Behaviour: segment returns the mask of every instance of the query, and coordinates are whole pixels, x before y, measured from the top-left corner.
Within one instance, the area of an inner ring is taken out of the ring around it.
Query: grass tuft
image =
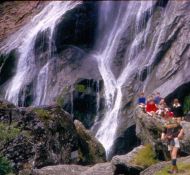
[[[189,171],[190,173],[190,164],[184,163],[180,163],[178,164],[178,168],[179,170],[178,175],[190,175]],[[171,166],[169,165],[165,167],[161,170],[154,175],[169,175],[168,171],[171,169]]]
[[[156,160],[156,155],[152,147],[152,145],[148,144],[149,145],[145,145],[145,147],[140,150],[139,150],[138,154],[134,157],[132,162],[138,165],[144,167],[142,168],[146,168],[158,162],[158,160]]]

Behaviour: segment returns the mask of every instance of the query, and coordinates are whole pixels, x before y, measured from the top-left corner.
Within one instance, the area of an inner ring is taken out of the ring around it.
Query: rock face
[[[122,107],[121,108],[122,111],[119,118],[119,129],[117,138],[121,137],[125,140],[129,140],[124,136],[125,129],[132,126],[128,123],[132,123],[134,107],[136,105],[137,93],[143,90],[146,96],[150,95],[154,92],[160,91],[162,97],[166,97],[166,100],[169,106],[172,100],[177,97],[183,103],[185,97],[189,95],[189,73],[188,66],[190,63],[189,58],[190,52],[189,43],[186,39],[190,37],[189,32],[190,16],[189,12],[190,8],[188,0],[180,3],[170,0],[165,2],[163,6],[160,0],[155,3],[155,7],[152,12],[152,14],[147,14],[142,23],[144,27],[140,27],[141,33],[139,33],[137,41],[145,28],[143,36],[147,33],[147,40],[140,43],[137,47],[143,45],[138,51],[133,58],[134,59],[141,58],[137,70],[132,72],[130,78],[126,82],[122,89],[123,95]],[[113,65],[113,67],[120,67],[117,69],[122,71],[123,62],[127,62],[128,57],[125,56],[130,46],[130,37],[123,35],[120,46],[117,53],[115,63],[118,65]],[[133,34],[134,32],[132,26],[127,29],[127,33]],[[121,64],[118,64],[118,59],[122,62]],[[114,152],[120,152],[116,148]],[[115,144],[120,141],[117,139]]]
[[[23,2],[19,1],[9,2],[5,1],[0,3],[0,42],[0,46],[2,46],[2,41],[7,38],[13,33],[30,20],[36,14],[44,7],[45,3],[43,2],[37,1],[33,2],[31,1],[27,1]]]
[[[80,162],[78,163],[83,164],[92,164],[101,163],[106,161],[106,157],[104,148],[94,136],[87,130],[85,128],[81,122],[77,120],[74,121],[74,122],[77,132],[79,136],[79,147],[83,149],[79,150],[82,152],[78,154],[81,154]]]
[[[5,135],[1,141],[1,153],[8,158],[11,162],[16,172],[24,169],[39,168],[50,165],[75,163],[78,164],[91,164],[105,161],[105,152],[103,148],[99,142],[91,135],[86,130],[82,124],[78,122],[73,123],[71,116],[66,112],[62,110],[59,106],[46,106],[39,108],[30,107],[28,108],[20,108],[16,107],[10,103],[1,101],[0,110],[1,128],[3,127],[5,131],[1,131]]]

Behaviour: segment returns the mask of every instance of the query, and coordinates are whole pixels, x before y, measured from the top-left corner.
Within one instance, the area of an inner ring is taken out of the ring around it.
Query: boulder
[[[134,158],[142,148],[144,148],[145,147],[141,145],[141,146],[135,148],[130,152],[128,154],[122,155],[118,155],[113,157],[111,161],[113,169],[115,174],[137,175],[140,174],[141,171],[144,170],[144,167],[140,166],[135,164],[133,160]]]
[[[85,166],[75,165],[59,165],[55,166],[50,166],[39,169],[34,169],[31,174],[34,175],[79,175],[83,172],[89,168],[90,167]]]
[[[12,108],[15,106],[11,106],[0,110],[2,114],[4,110],[13,112],[13,114],[17,112],[19,117],[12,117],[11,123],[8,119],[8,124],[4,119],[1,123],[1,127],[3,127],[5,131],[0,131],[4,133],[4,141],[2,145],[1,153],[9,159],[13,167],[16,172],[23,169],[30,169],[36,167],[38,168],[49,165],[53,165],[61,163],[72,163],[77,162],[77,158],[74,152],[78,150],[78,138],[76,130],[74,125],[69,114],[57,106],[52,106],[37,108],[29,107],[31,108]],[[3,106],[6,106],[6,103],[3,103]],[[5,112],[4,117],[5,119],[6,114]],[[17,111],[14,110],[17,109]]]
[[[81,122],[77,120],[74,121],[74,122],[77,132],[77,133],[79,137],[79,143],[80,151],[79,155],[80,159],[79,163],[84,164],[92,164],[101,163],[106,161],[106,157],[104,148],[100,142],[95,138],[89,130],[85,129],[85,128]]]
[[[112,168],[111,163],[107,162],[108,163],[101,163],[97,164],[90,168],[80,174],[81,175],[93,175],[91,174],[98,175],[112,175],[114,174]]]
[[[113,173],[111,163],[100,163],[90,167],[86,166],[74,165],[65,165],[49,166],[39,169],[34,169],[31,174],[34,175],[69,175],[113,175]]]

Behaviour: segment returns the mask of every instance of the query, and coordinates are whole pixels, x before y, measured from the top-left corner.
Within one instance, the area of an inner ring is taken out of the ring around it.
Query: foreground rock
[[[45,167],[41,169],[36,169],[32,171],[32,175],[67,175],[112,175],[114,174],[112,168],[111,163],[100,163],[90,167],[86,166],[72,165],[65,165],[51,166]]]
[[[76,120],[74,122],[77,132],[79,136],[79,147],[82,148],[80,154],[82,155],[80,159],[80,163],[83,164],[90,164],[101,163],[106,161],[106,157],[104,148],[100,142],[94,137],[90,131],[86,130],[82,123],[80,121]]]
[[[78,165],[59,165],[55,166],[51,166],[45,167],[39,170],[34,170],[32,171],[32,175],[78,175],[88,169],[89,167],[82,166]]]
[[[162,162],[154,165],[148,168],[144,171],[139,174],[142,175],[155,175],[159,173],[160,173],[160,171],[167,166],[168,166],[172,163],[169,161],[167,162]],[[178,159],[178,164],[185,165],[190,165],[190,157],[190,156],[187,157]],[[179,168],[179,171],[178,175],[188,175],[190,174],[189,171],[190,166],[189,167],[188,169]],[[160,175],[162,174],[158,174]]]
[[[145,147],[144,146],[140,146],[134,149],[129,153],[125,155],[115,156],[113,157],[111,161],[113,169],[116,175],[117,174],[121,174],[138,175],[143,169],[144,171],[144,167],[134,164],[133,158],[134,160],[135,155],[137,155],[139,150],[140,150]]]
[[[91,164],[100,162],[104,162],[105,158],[105,152],[101,144],[96,140],[85,129],[81,123],[77,124],[77,131],[71,117],[68,113],[64,111],[58,106],[47,106],[36,108],[31,107],[25,108],[20,108],[16,107],[10,103],[1,101],[0,115],[1,123],[1,135],[4,135],[0,141],[1,150],[0,153],[9,159],[11,163],[14,168],[15,172],[25,169],[25,171],[34,168],[41,168],[45,166],[55,165],[60,164],[69,164],[73,163],[77,164],[81,163],[86,164]]]

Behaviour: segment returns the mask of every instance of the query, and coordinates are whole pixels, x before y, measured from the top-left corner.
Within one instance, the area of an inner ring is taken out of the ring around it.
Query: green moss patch
[[[189,175],[190,169],[190,164],[184,163],[180,163],[178,164],[178,168],[179,170],[178,175]],[[161,170],[154,175],[169,175],[168,171],[171,170],[171,165],[170,167],[169,165],[165,167]]]
[[[35,109],[35,112],[41,120],[46,121],[50,119],[51,117],[48,111],[43,109]]]
[[[81,84],[77,84],[75,87],[75,90],[79,92],[83,93],[87,90],[86,89],[85,85]]]
[[[1,146],[4,142],[5,143],[17,137],[20,133],[20,129],[15,127],[14,125],[9,126],[9,125],[4,123],[0,123],[0,140]]]
[[[158,162],[158,160],[156,160],[156,155],[154,151],[153,150],[152,145],[148,144],[149,145],[145,145],[145,147],[138,151],[138,154],[133,158],[132,163],[133,163],[137,165],[142,166],[144,168],[146,168]]]

